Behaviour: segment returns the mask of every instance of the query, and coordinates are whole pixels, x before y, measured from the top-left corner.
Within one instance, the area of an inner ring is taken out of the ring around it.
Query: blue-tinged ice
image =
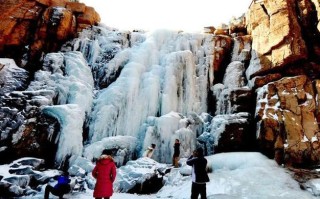
[[[184,118],[189,118],[191,114],[200,114],[207,111],[207,95],[209,87],[212,83],[208,81],[208,75],[210,70],[212,70],[212,35],[195,34],[181,33],[162,30],[146,34],[145,40],[141,39],[129,48],[118,53],[105,65],[113,68],[122,68],[118,78],[106,88],[99,91],[95,100],[89,127],[89,138],[92,144],[106,137],[124,135],[137,137],[142,143],[146,135],[146,125],[149,117],[160,117],[172,112],[180,113]],[[169,137],[167,145],[172,145],[171,136],[181,128],[176,128],[177,123],[173,123],[169,121],[160,125],[167,126],[170,132],[165,132],[162,128],[158,129],[158,133],[164,138]],[[165,153],[164,146],[158,149],[162,153],[171,154],[172,147],[170,146],[170,153]],[[195,138],[195,134],[184,134]],[[103,45],[100,38],[99,49]],[[113,78],[104,73],[106,78]],[[166,157],[159,157],[160,160],[168,158]],[[142,151],[144,146],[140,146]]]
[[[56,160],[55,158],[57,164],[63,163],[69,156],[70,158],[69,162],[73,162],[77,157],[77,156],[81,156],[83,147],[82,141],[83,143],[82,131],[83,123],[85,118],[85,114],[80,105],[74,104],[67,104],[63,105],[47,106],[43,108],[43,112],[48,115],[57,119],[60,125],[60,129],[59,134],[56,138],[55,142],[59,145],[56,155]]]
[[[70,161],[74,160],[77,156],[81,156],[83,147],[83,128],[86,117],[91,111],[93,100],[93,78],[90,68],[80,52],[71,51],[66,53],[51,53],[47,54],[44,60],[43,70],[36,72],[34,81],[32,81],[28,89],[23,93],[32,92],[36,92],[39,94],[34,96],[32,100],[36,101],[43,105],[43,112],[48,115],[57,119],[60,125],[60,129],[59,134],[54,141],[59,145],[56,155],[56,160],[57,164],[61,164],[67,157],[71,157]],[[55,98],[57,105],[53,104]],[[48,138],[53,136],[51,133]]]

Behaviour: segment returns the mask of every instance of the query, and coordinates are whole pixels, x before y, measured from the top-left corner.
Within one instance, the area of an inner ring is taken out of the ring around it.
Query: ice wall
[[[143,145],[148,129],[148,117],[160,118],[173,111],[183,116],[179,119],[190,118],[189,114],[200,114],[207,111],[207,95],[209,82],[208,73],[212,68],[212,35],[182,33],[163,30],[149,33],[131,35],[129,44],[124,36],[115,31],[104,30],[99,31],[99,36],[92,37],[91,33],[83,36],[82,40],[91,45],[84,47],[83,42],[77,42],[77,49],[83,49],[91,55],[87,59],[93,68],[99,65],[101,66],[98,78],[106,80],[114,78],[114,74],[118,72],[118,76],[108,87],[98,90],[94,103],[89,125],[89,138],[92,145],[106,137],[122,135],[137,137],[140,142],[140,150],[145,150]],[[155,143],[166,140],[158,150],[162,154],[166,154],[165,157],[157,157],[162,160],[171,160],[171,149],[167,152],[165,148],[172,144],[170,138],[181,129],[174,127],[170,128],[169,125],[179,126],[179,121],[174,124],[170,121],[159,119],[154,126],[157,130],[157,137],[153,138]],[[117,52],[107,59],[102,60],[103,52],[109,51],[113,48]],[[185,134],[195,138],[196,132],[191,131]],[[162,126],[168,126],[165,132]]]
[[[70,51],[66,53],[53,53],[47,54],[44,60],[43,70],[36,72],[34,81],[32,81],[25,93],[30,92],[36,92],[40,93],[33,100],[42,105],[42,109],[43,113],[57,119],[60,125],[59,136],[48,135],[48,138],[56,137],[55,143],[59,145],[56,157],[56,162],[58,165],[64,162],[67,158],[71,158],[70,161],[74,160],[77,156],[82,156],[83,142],[83,127],[86,116],[90,115],[93,99],[93,80],[91,71],[81,52]],[[57,105],[51,104],[55,101]]]

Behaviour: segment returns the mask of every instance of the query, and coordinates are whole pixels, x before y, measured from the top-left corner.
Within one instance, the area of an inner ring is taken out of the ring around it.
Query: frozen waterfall
[[[192,115],[199,115],[207,110],[207,95],[210,84],[208,74],[212,67],[212,54],[213,48],[212,35],[182,33],[163,30],[150,33],[132,33],[129,41],[128,35],[114,31],[109,31],[102,27],[93,30],[99,34],[92,34],[91,32],[83,33],[79,40],[75,41],[75,48],[84,54],[93,70],[99,67],[99,71],[95,77],[97,81],[102,80],[111,83],[105,88],[98,88],[89,122],[89,147],[104,138],[115,136],[130,136],[138,138],[140,142],[137,147],[143,150],[149,143],[157,143],[158,152],[155,153],[155,159],[161,161],[171,161],[173,138],[177,137],[194,147],[196,135],[195,127],[202,124],[194,122]],[[164,119],[168,116],[175,119]],[[105,58],[108,53],[109,59]],[[186,147],[185,151],[191,150]]]
[[[56,157],[57,164],[63,163],[67,158],[71,157],[70,161],[74,160],[77,156],[81,156],[83,148],[83,125],[85,121],[85,117],[90,114],[93,100],[93,81],[92,74],[81,52],[70,51],[65,53],[50,53],[45,56],[43,69],[36,72],[34,81],[30,84],[28,88],[24,93],[38,93],[38,96],[32,97],[33,104],[40,104],[44,105],[42,109],[43,113],[57,119],[60,125],[60,131],[58,136],[53,136],[53,132],[52,130],[48,136],[50,140],[55,137],[53,141],[59,145]],[[50,104],[55,100],[57,105]]]

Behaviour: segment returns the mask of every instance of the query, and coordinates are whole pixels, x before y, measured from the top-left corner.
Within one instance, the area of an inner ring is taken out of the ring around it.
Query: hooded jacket
[[[116,166],[114,162],[112,157],[108,155],[102,155],[97,162],[95,167],[92,172],[93,177],[96,178],[96,182],[93,195],[95,198],[104,197],[108,197],[112,196],[113,192],[113,183],[116,177]]]

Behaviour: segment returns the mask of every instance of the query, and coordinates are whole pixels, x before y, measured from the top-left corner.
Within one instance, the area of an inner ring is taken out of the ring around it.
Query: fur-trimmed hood
[[[108,164],[110,162],[114,162],[114,160],[112,156],[108,155],[101,155],[98,160],[99,163],[104,164]]]

